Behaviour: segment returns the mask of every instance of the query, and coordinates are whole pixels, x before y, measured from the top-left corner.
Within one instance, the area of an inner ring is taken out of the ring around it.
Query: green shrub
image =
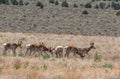
[[[23,53],[19,53],[18,56],[22,57],[26,57],[25,56]]]
[[[62,7],[69,7],[69,5],[66,0],[62,2]]]
[[[120,16],[120,11],[119,11],[115,14],[118,16]]]
[[[23,0],[20,0],[19,3],[19,5],[23,6],[24,5]]]
[[[10,5],[9,4],[9,0],[0,0],[0,4]]]
[[[45,64],[44,64],[40,67],[44,70],[47,70],[48,68],[49,67]]]
[[[120,8],[120,4],[118,3],[112,2],[111,5],[114,10],[119,10]]]
[[[85,8],[92,8],[92,7],[91,3],[86,3],[85,6]]]
[[[50,55],[49,54],[45,54],[44,56],[43,54],[43,59],[49,59],[50,57]]]
[[[56,2],[53,0],[49,0],[49,3],[53,3],[52,4]]]
[[[17,69],[21,68],[22,63],[21,62],[21,61],[17,59],[18,60],[15,60],[13,64],[15,69],[17,70]]]
[[[59,5],[59,2],[57,1],[55,1],[55,5]]]
[[[17,0],[10,0],[12,5],[18,5],[19,4]]]
[[[23,65],[25,69],[26,68],[29,66],[29,62],[27,61],[25,61]]]
[[[97,52],[94,56],[94,61],[96,62],[97,60],[97,62],[101,61],[102,58],[101,55],[98,55]]]
[[[85,11],[82,11],[82,14],[89,14],[87,10],[83,10]]]
[[[95,8],[96,9],[100,8],[99,7],[96,3]]]
[[[40,7],[41,9],[45,7],[44,6],[39,0],[36,4],[36,6]]]
[[[25,4],[26,7],[29,3],[30,2],[28,2],[23,3]]]
[[[102,66],[105,68],[108,68],[113,69],[113,65],[111,64],[106,63]]]
[[[75,8],[78,8],[78,5],[77,4],[73,4],[74,9]]]
[[[102,2],[99,4],[99,8],[104,9],[105,9],[106,5],[107,4]]]

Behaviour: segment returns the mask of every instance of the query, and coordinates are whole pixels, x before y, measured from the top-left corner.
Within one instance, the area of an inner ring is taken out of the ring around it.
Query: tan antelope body
[[[27,49],[25,53],[26,55],[29,51],[31,55],[32,52],[37,53],[35,52],[41,53],[42,56],[42,52],[46,53],[46,51],[51,52],[51,49],[46,47],[44,44],[27,44],[26,47]]]
[[[7,54],[5,53],[9,50],[7,49],[11,49],[15,57],[16,55],[16,50],[19,46],[22,50],[22,45],[21,47],[22,41],[18,41],[18,43],[5,43],[3,44],[4,52],[3,54]]]

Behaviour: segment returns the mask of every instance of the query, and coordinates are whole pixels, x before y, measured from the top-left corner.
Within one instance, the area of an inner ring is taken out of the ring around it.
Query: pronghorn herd
[[[81,48],[74,46],[58,46],[54,48],[48,47],[47,48],[43,42],[42,43],[36,44],[27,44],[26,46],[26,50],[24,54],[26,55],[27,54],[31,54],[29,55],[33,54],[34,55],[36,53],[40,53],[38,54],[43,55],[43,53],[47,53],[45,54],[50,53],[51,53],[51,54],[56,56],[58,58],[63,57],[66,56],[64,57],[69,57],[70,53],[73,53],[74,56],[78,56],[77,55],[81,57],[82,58],[86,56],[87,55],[89,55],[89,51],[92,49],[95,49],[94,43],[90,43],[90,47],[86,48]],[[16,50],[19,46],[20,47],[22,52],[22,44],[23,42],[22,41],[18,41],[18,43],[4,43],[3,46],[4,52],[2,53],[6,55],[8,50],[8,49],[12,50],[14,56],[16,56]],[[65,50],[65,54],[64,52]]]

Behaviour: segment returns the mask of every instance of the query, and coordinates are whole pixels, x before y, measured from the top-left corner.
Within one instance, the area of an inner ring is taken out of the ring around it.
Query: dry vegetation
[[[60,4],[60,5],[57,6],[49,3],[49,0],[22,0],[25,2],[29,2],[29,5],[25,6],[21,6],[5,5],[0,5],[0,31],[3,32],[31,32],[36,33],[34,32],[41,33],[47,33],[68,34],[72,34],[91,35],[101,35],[116,36],[120,36],[120,26],[119,28],[120,23],[120,19],[116,14],[117,11],[109,9],[101,10],[103,9],[93,9],[95,8],[88,9],[80,6],[80,4],[84,4],[91,1],[92,0],[67,0],[68,4],[69,2],[69,7],[67,8],[61,7],[61,4],[63,0],[58,0]],[[44,5],[44,7],[45,8],[41,9],[35,6],[37,2],[37,1],[41,1]],[[87,10],[89,14],[87,15],[82,14],[82,10],[83,11],[86,10]],[[73,4],[76,3],[79,7],[77,8],[73,8]],[[96,4],[102,1],[97,1],[99,2],[95,2]]]
[[[22,40],[24,44],[23,45],[24,49],[22,53],[24,54],[25,48],[25,44],[32,43],[45,42],[47,46],[56,47],[54,46],[61,45],[65,46],[68,45],[74,45],[82,48],[84,47],[88,47],[90,42],[94,42],[97,49],[90,51],[90,59],[89,57],[85,57],[84,59],[72,57],[72,56],[69,58],[57,58],[51,57],[47,59],[40,56],[19,56],[19,48],[18,51],[18,55],[17,57],[13,57],[11,52],[9,51],[7,57],[2,56],[2,52],[1,50],[0,63],[0,79],[120,79],[120,53],[119,55],[120,48],[119,50],[120,43],[120,39],[119,37],[115,37],[95,36],[91,36],[93,37],[77,35],[76,36],[72,35],[66,35],[46,34],[39,34],[33,33],[35,34],[25,33],[0,33],[0,44],[4,43],[5,42],[17,42],[19,38],[20,39]],[[99,61],[95,61],[95,53],[96,53],[102,57]]]

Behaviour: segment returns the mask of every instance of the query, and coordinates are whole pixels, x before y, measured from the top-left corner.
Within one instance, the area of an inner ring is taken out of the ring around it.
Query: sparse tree
[[[0,4],[10,5],[9,4],[9,0],[0,0]]]
[[[120,11],[119,11],[115,14],[118,16],[120,16]]]
[[[73,4],[74,9],[75,8],[78,8],[78,5],[77,4]]]
[[[87,3],[86,5],[85,3],[85,8],[92,8],[92,7],[91,3]]]
[[[19,3],[19,5],[23,6],[24,5],[23,0],[20,0]]]
[[[19,4],[17,0],[10,0],[12,5],[18,5]]]
[[[56,2],[53,0],[49,0],[49,4],[50,3],[54,4]]]
[[[99,6],[101,9],[105,9],[106,3],[101,2],[99,5]]]
[[[97,10],[99,8],[98,4],[96,4],[95,7]]]
[[[55,5],[59,5],[59,2],[57,1],[55,1]]]
[[[83,13],[81,14],[87,14],[85,15],[89,14],[87,10],[85,10],[81,12]]]
[[[44,7],[44,6],[39,0],[36,4],[36,6],[40,7],[42,10]]]
[[[62,7],[69,7],[69,5],[66,0],[62,2]]]

